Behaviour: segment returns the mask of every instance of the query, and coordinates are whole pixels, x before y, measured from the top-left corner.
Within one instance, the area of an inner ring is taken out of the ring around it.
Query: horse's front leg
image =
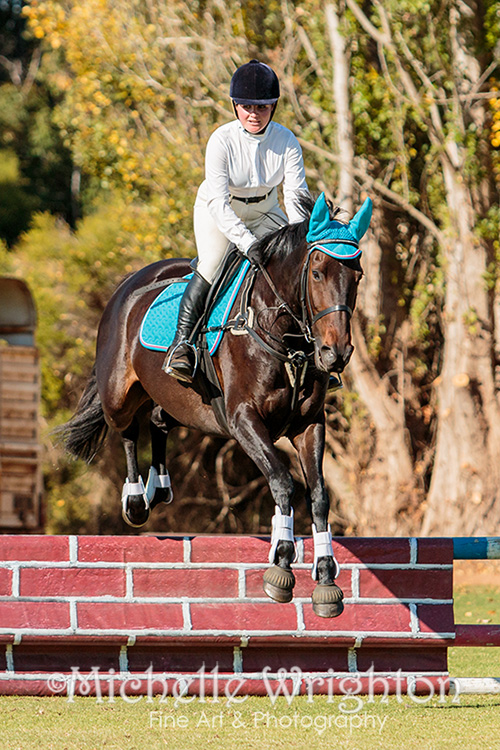
[[[297,450],[307,485],[307,498],[313,523],[314,561],[312,576],[318,582],[312,594],[313,608],[316,614],[323,617],[336,617],[343,612],[343,591],[333,582],[340,572],[333,554],[331,529],[328,523],[329,500],[324,481],[322,468],[325,438],[325,423],[321,421],[309,425],[305,430],[292,439]]]
[[[270,556],[271,567],[265,572],[263,584],[265,593],[276,601],[283,603],[292,601],[295,578],[290,566],[295,557],[295,547],[293,533],[293,512],[291,504],[294,493],[294,483],[291,475],[278,453],[261,418],[252,407],[240,404],[234,413],[228,415],[228,421],[232,434],[250,457],[256,464],[268,482],[276,507],[273,523]]]

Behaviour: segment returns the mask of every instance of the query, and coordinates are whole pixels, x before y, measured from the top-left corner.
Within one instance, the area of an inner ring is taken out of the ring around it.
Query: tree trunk
[[[494,342],[490,322],[489,303],[484,276],[486,269],[486,252],[473,234],[475,218],[471,197],[462,177],[462,170],[445,161],[443,165],[451,223],[457,232],[445,250],[447,270],[443,367],[436,385],[438,400],[438,424],[435,460],[422,533],[471,534],[492,533],[500,518],[500,507],[495,504],[500,480],[500,418],[498,396],[494,380]]]
[[[422,533],[468,534],[493,534],[500,520],[500,504],[498,500],[500,473],[500,407],[495,379],[495,322],[485,280],[488,263],[487,246],[473,233],[476,222],[487,209],[488,177],[484,177],[468,184],[464,176],[466,172],[466,154],[464,148],[449,138],[441,158],[442,168],[453,235],[444,249],[447,272],[445,308],[445,340],[442,371],[436,385],[438,400],[438,425],[435,461]],[[481,71],[478,60],[469,51],[478,41],[477,34],[481,24],[481,9],[472,1],[450,9],[450,38],[455,70],[459,73],[457,92],[466,97],[476,90]],[[483,103],[473,103],[461,109],[460,114],[465,128],[468,116],[479,131],[486,125]],[[480,161],[483,155],[479,152],[477,157]]]
[[[404,400],[401,394],[397,399],[390,396],[386,386],[371,361],[359,322],[353,322],[353,338],[355,353],[349,367],[357,391],[371,414],[375,448],[369,464],[357,486],[356,519],[354,527],[357,533],[379,535],[409,531],[400,512],[405,505],[413,486],[413,470],[405,422]],[[336,116],[338,160],[340,172],[338,194],[342,205],[352,211],[354,184],[354,146],[352,116],[349,104],[349,69],[345,40],[340,30],[340,21],[336,5],[330,2],[325,8],[332,49],[334,75],[333,88]],[[380,286],[382,253],[374,235],[370,233],[364,242],[368,273],[362,284],[368,288],[360,294],[358,307],[369,322],[376,322],[380,313]],[[339,500],[339,515],[353,519],[352,497],[341,496]],[[378,222],[376,211],[373,222]]]
[[[341,206],[353,216],[354,168],[354,141],[352,119],[349,104],[349,68],[345,40],[340,27],[340,21],[336,4],[328,3],[325,7],[325,15],[329,31],[333,62],[333,91],[336,115],[337,145],[337,152],[339,160],[339,179],[336,204]]]

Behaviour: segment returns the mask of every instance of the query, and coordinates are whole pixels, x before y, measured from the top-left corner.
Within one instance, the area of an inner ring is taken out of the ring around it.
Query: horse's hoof
[[[278,602],[282,603],[286,603],[291,601],[293,597],[293,588],[295,584],[295,578],[291,569],[284,569],[277,565],[274,565],[265,571],[263,579],[263,585],[264,591],[269,597]]]
[[[146,500],[144,495],[128,495],[126,500],[122,505],[122,516],[125,522],[129,525],[136,528],[143,526],[149,519],[150,513],[150,507]]]
[[[314,590],[312,596],[313,610],[319,617],[331,618],[339,616],[344,611],[343,596],[343,591],[335,584],[318,584]]]
[[[173,494],[172,490],[169,486],[168,488],[156,488],[154,496],[151,501],[150,505],[151,511],[158,505],[162,503],[166,504],[170,504],[173,499]]]

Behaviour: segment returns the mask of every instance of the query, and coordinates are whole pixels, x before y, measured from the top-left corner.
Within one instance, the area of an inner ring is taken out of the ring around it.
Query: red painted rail
[[[269,538],[243,536],[145,537],[7,536],[0,538],[0,693],[49,694],[83,684],[90,673],[89,692],[107,691],[113,682],[141,694],[151,689],[173,693],[183,683],[188,691],[222,692],[231,681],[239,680],[241,693],[263,693],[283,682],[303,692],[346,692],[346,680],[355,681],[353,690],[406,691],[410,682],[417,691],[432,685],[448,689],[447,648],[460,638],[464,644],[475,637],[454,624],[452,595],[453,539],[336,538],[333,545],[342,570],[338,581],[346,596],[345,612],[337,619],[325,619],[315,616],[309,599],[314,585],[310,573],[313,556],[312,539],[298,539],[298,562],[294,566],[297,582],[293,603],[283,605],[270,601],[262,591],[262,575],[268,564]],[[492,631],[487,639],[498,638]]]

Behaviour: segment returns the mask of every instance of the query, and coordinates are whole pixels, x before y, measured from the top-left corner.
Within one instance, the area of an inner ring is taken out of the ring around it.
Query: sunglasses
[[[248,113],[257,112],[265,112],[271,109],[273,105],[271,104],[250,105],[244,104],[235,104],[244,110]]]

